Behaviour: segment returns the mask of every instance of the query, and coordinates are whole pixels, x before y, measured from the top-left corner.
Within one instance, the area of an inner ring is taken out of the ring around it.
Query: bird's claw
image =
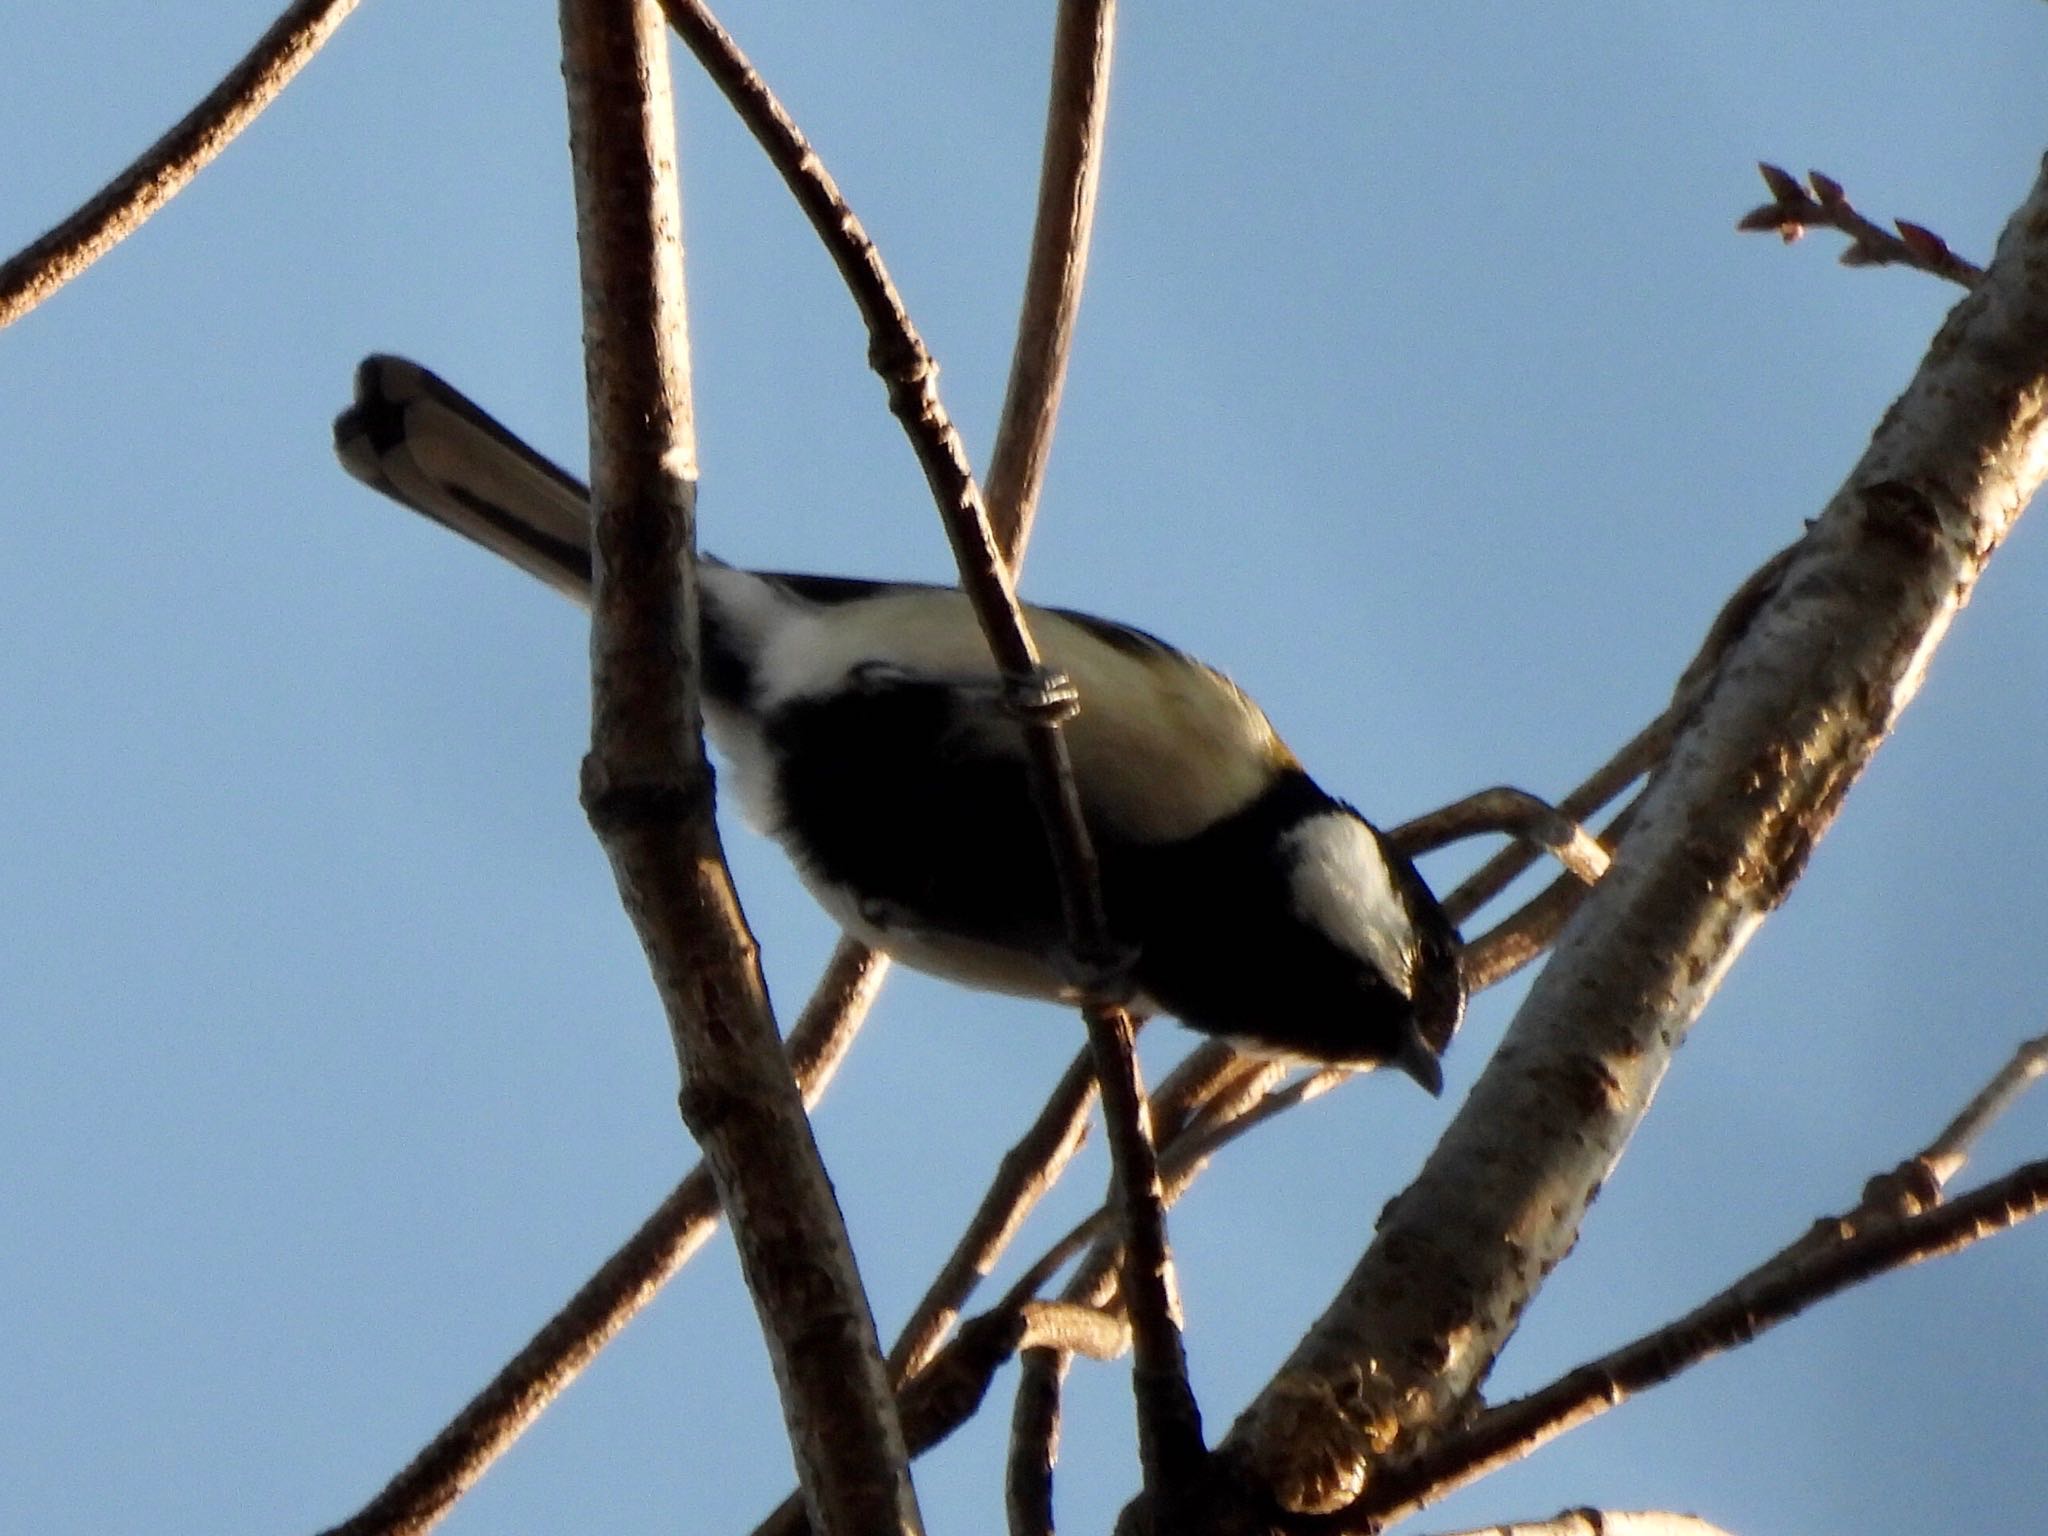
[[[1000,703],[1004,711],[1024,723],[1058,725],[1072,719],[1080,710],[1080,691],[1066,672],[1042,667],[1030,671],[1006,673],[1002,677]]]

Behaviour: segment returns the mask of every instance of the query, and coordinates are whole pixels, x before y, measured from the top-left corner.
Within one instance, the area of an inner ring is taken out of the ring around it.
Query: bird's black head
[[[1438,1058],[1460,1021],[1464,999],[1456,933],[1408,860],[1352,809],[1330,798],[1297,771],[1254,805],[1182,848],[1186,870],[1167,869],[1151,897],[1166,921],[1141,941],[1140,980],[1146,993],[1192,1028],[1223,1036],[1250,1050],[1331,1063],[1397,1066],[1435,1093],[1441,1089]]]

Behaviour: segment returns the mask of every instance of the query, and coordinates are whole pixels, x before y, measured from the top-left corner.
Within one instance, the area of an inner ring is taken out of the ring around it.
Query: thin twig
[[[1929,1146],[1920,1153],[1918,1160],[1926,1166],[1938,1184],[1945,1186],[1963,1166],[1978,1140],[2048,1069],[2048,1033],[2022,1043],[2006,1066],[1986,1085]]]
[[[1510,786],[1495,786],[1464,797],[1398,826],[1388,837],[1411,858],[1472,836],[1501,831],[1548,853],[1586,884],[1595,883],[1609,864],[1607,851],[1574,819],[1535,796]]]
[[[990,459],[986,490],[990,519],[998,540],[1013,551],[1020,550],[1032,524],[1047,465],[1083,287],[1102,161],[1115,23],[1115,0],[1061,0],[1054,23],[1050,86],[1034,230],[1008,384]]]
[[[1560,815],[1582,824],[1644,773],[1654,768],[1668,750],[1679,720],[1674,711],[1666,711],[1639,731],[1556,806]],[[1490,858],[1442,899],[1441,905],[1454,923],[1461,924],[1536,863],[1540,852],[1523,843],[1511,843]]]
[[[1184,1124],[1218,1095],[1231,1092],[1235,1083],[1253,1063],[1222,1040],[1209,1039],[1199,1042],[1163,1079],[1152,1095],[1155,1137],[1168,1141]]]
[[[1896,234],[1883,228],[1852,207],[1840,183],[1818,171],[1810,171],[1805,186],[1790,173],[1768,162],[1757,167],[1774,200],[1747,212],[1735,225],[1741,232],[1777,232],[1788,245],[1800,239],[1809,228],[1832,228],[1848,236],[1850,241],[1838,260],[1845,266],[1904,265],[1970,289],[1983,278],[1983,269],[1955,253],[1939,235],[1922,225],[1904,220],[1893,221]]]
[[[999,671],[1021,690],[1047,677],[960,439],[935,387],[937,370],[871,240],[802,134],[730,37],[698,0],[663,0],[672,24],[761,144],[839,268],[870,332],[870,362],[887,387],[890,407],[906,431],[938,505],[960,576]],[[1143,1098],[1129,1044],[1132,1026],[1104,981],[1084,1012],[1104,1102],[1112,1156],[1133,1230],[1128,1277],[1137,1356],[1134,1369],[1146,1483],[1170,1504],[1195,1486],[1206,1455],[1173,1307],[1170,1267],[1141,1120]],[[1076,962],[1106,979],[1116,971],[1095,858],[1056,711],[1035,711],[1025,733],[1027,765],[1057,873],[1069,946]]]
[[[683,1115],[712,1169],[761,1322],[813,1528],[821,1536],[919,1531],[903,1436],[849,1241],[777,1036],[757,957],[719,848],[698,715],[693,517],[694,461],[674,130],[665,30],[655,0],[563,0],[560,11],[582,286],[593,510],[592,744],[583,769],[583,801],[645,950],[677,1046]]]
[[[1132,1347],[1131,1330],[1128,1320],[1105,1309],[1067,1301],[1033,1302],[1023,1309],[1023,1334],[1016,1347],[1021,1350],[1051,1349],[1100,1361],[1114,1360]]]
[[[1055,1243],[992,1307],[963,1324],[902,1392],[906,1435],[916,1456],[958,1428],[977,1409],[992,1378],[1011,1352],[1024,1350],[1019,1402],[1035,1400],[1040,1406],[1014,1422],[1028,1422],[1036,1435],[1055,1432],[1058,1380],[1065,1370],[1063,1351],[1030,1349],[1027,1320],[1041,1303],[1035,1299],[1054,1273],[1084,1248],[1092,1248],[1060,1293],[1061,1303],[1110,1317],[1117,1315],[1124,1255],[1120,1229],[1112,1205],[1106,1203]],[[1214,1151],[1269,1119],[1323,1093],[1352,1075],[1348,1069],[1329,1067],[1252,1100],[1240,1113],[1199,1119],[1167,1146],[1161,1156],[1163,1199],[1168,1206],[1177,1201]],[[791,1498],[756,1529],[755,1536],[791,1536],[802,1530],[800,1506]],[[1012,1442],[1013,1473],[1020,1457],[1031,1466],[1050,1452]],[[1261,1062],[1257,1071],[1266,1080],[1283,1068]]]
[[[1691,717],[1714,680],[1723,657],[1744,632],[1764,601],[1774,593],[1798,545],[1777,550],[1743,581],[1717,612],[1695,654],[1674,686],[1672,702],[1557,804],[1559,815],[1581,824],[1665,759],[1680,727]],[[1505,889],[1537,861],[1538,853],[1525,843],[1514,843],[1498,852],[1443,898],[1442,905],[1454,923],[1460,923]],[[1611,848],[1622,825],[1618,821],[1601,837]],[[1554,934],[1554,927],[1526,957],[1531,959]],[[1469,951],[1467,983],[1476,992],[1480,985],[1472,980]],[[1494,931],[1502,934],[1516,921],[1513,917]]]
[[[1134,1027],[1124,1010],[1091,1005],[1086,1009],[1112,1162],[1118,1223],[1123,1239],[1121,1286],[1124,1308],[1131,1321],[1134,1391],[1144,1485],[1158,1511],[1162,1531],[1193,1533],[1206,1502],[1207,1453],[1198,1406],[1189,1380],[1165,1221],[1166,1199],[1134,1046]]]
[[[714,1233],[721,1209],[707,1165],[699,1162],[631,1236],[470,1403],[364,1508],[325,1536],[413,1536],[430,1529]],[[887,960],[851,940],[841,940],[788,1039],[789,1064],[808,1106],[816,1104],[844,1058],[888,970]]]
[[[1574,875],[1562,875],[1496,925],[1465,944],[1461,952],[1461,965],[1468,992],[1475,994],[1501,983],[1548,951],[1565,924],[1590,893],[1590,888]],[[1633,820],[1634,800],[1609,820],[1598,836],[1603,846],[1615,847]]]
[[[0,329],[22,317],[134,231],[178,192],[269,105],[355,8],[358,0],[300,0],[289,6],[227,75],[186,115],[129,166],[78,209],[0,266]]]
[[[975,1330],[985,1338],[1016,1326],[1054,1274],[1083,1249],[1092,1248],[1061,1293],[1061,1301],[1105,1312],[1113,1306],[1117,1293],[1116,1279],[1123,1264],[1120,1229],[1112,1204],[1106,1203],[1064,1235],[1008,1289],[997,1303],[962,1326],[961,1332]],[[1255,1100],[1242,1112],[1223,1120],[1203,1120],[1174,1138],[1160,1154],[1163,1201],[1170,1207],[1188,1189],[1204,1160],[1218,1148],[1274,1116],[1320,1094],[1350,1076],[1349,1069],[1329,1067]],[[950,1344],[936,1354],[927,1371],[948,1374],[961,1370],[960,1351]],[[1269,1073],[1284,1069],[1262,1063],[1261,1071]],[[945,1424],[944,1434],[959,1425]],[[1000,1361],[987,1362],[991,1372]]]

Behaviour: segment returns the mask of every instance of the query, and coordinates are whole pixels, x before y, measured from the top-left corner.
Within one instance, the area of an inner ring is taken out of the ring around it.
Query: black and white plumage
[[[1455,932],[1413,867],[1368,821],[1315,785],[1254,703],[1221,674],[1144,632],[1074,612],[1031,608],[1028,619],[1048,663],[1077,684],[1082,710],[1064,727],[1083,810],[1097,850],[1110,935],[1129,955],[1139,1004],[1254,1051],[1364,1066],[1391,1062],[1437,1093],[1440,1054],[1459,1022],[1464,999]],[[783,845],[808,888],[847,931],[907,964],[978,988],[1052,999],[1072,996],[1057,887],[1042,825],[1028,787],[1020,724],[996,706],[996,671],[965,596],[957,588],[748,572],[707,559],[699,565],[705,725],[749,821]],[[580,602],[589,599],[591,521],[587,489],[430,372],[402,359],[372,356],[358,370],[356,403],[336,421],[337,453],[363,482],[496,552]]]

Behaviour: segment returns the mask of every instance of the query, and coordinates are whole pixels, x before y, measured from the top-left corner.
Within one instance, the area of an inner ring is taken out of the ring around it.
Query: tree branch
[[[1613,1166],[1685,1032],[1751,934],[1792,885],[1857,775],[1919,686],[1928,658],[2048,468],[2048,437],[2039,405],[2048,385],[2048,181],[2039,181],[2008,227],[1986,279],[1956,308],[1850,478],[1795,550],[1704,686],[1666,765],[1649,782],[1607,877],[1588,894],[1487,1070],[1415,1183],[1386,1210],[1371,1249],[1286,1365],[1233,1428],[1224,1453],[1250,1498],[1304,1511],[1342,1508],[1366,1488],[1372,1465],[1419,1430],[1452,1421],[1496,1356],[1541,1280],[1571,1246],[1586,1207]]]
[[[287,8],[250,50],[197,105],[137,159],[82,206],[0,266],[0,329],[18,320],[128,236],[173,197],[269,105],[355,8],[358,0],[299,0]]]
[[[677,1046],[683,1113],[713,1173],[763,1326],[814,1528],[824,1536],[919,1530],[901,1431],[847,1237],[776,1035],[755,955],[718,843],[698,716],[692,510],[694,466],[673,122],[663,26],[654,0],[562,0],[561,15],[582,276],[594,520],[592,747],[583,770],[584,801],[650,962]]]

